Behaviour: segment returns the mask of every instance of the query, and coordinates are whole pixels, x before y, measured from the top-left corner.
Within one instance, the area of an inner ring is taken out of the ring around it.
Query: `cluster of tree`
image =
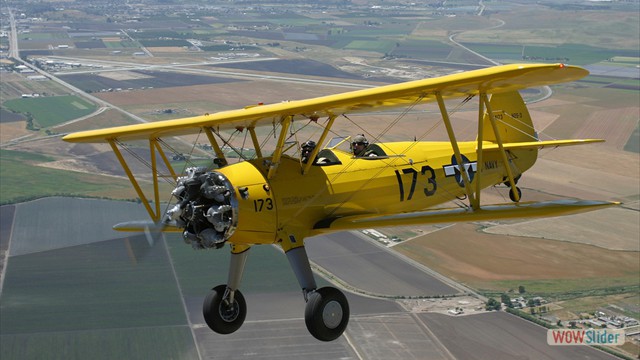
[[[508,308],[507,307],[506,312],[516,315],[522,318],[542,326],[546,328],[555,328],[555,326],[543,320],[531,315],[526,313],[526,312],[515,309]]]
[[[489,298],[485,306],[485,309],[489,311],[495,310],[497,311],[501,310],[501,303],[495,299],[493,298]]]
[[[529,305],[530,307],[530,312],[532,315],[537,313],[540,314],[547,313],[549,310],[548,306],[543,306],[537,307]]]
[[[33,116],[30,112],[25,113],[25,114],[27,118],[26,121],[26,129],[28,130],[35,131],[39,131],[40,129],[40,127],[39,127],[35,124]]]
[[[510,297],[506,294],[502,294],[501,297],[501,302],[505,304],[507,307],[511,308],[514,306],[512,305]]]
[[[491,303],[491,307],[495,308],[495,310],[500,310],[500,303],[504,303],[509,309],[514,307],[511,301],[510,297],[507,293],[503,293],[500,298],[500,302],[499,302],[491,297],[487,303],[487,310],[494,310],[489,308],[489,303]],[[527,304],[531,307],[540,305],[540,299],[533,300],[531,298]],[[520,285],[518,289],[519,294],[523,294],[527,291],[524,286]],[[495,303],[498,303],[497,309]],[[509,290],[509,292],[513,292],[513,290]]]

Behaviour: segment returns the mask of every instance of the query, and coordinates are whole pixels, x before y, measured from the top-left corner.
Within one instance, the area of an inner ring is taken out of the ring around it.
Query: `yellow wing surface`
[[[350,113],[371,111],[423,102],[435,101],[437,94],[443,98],[464,97],[481,93],[496,94],[532,87],[573,81],[588,75],[588,71],[579,67],[556,64],[512,64],[432,78],[314,98],[257,106],[187,118],[86,131],[66,135],[63,140],[70,142],[105,142],[112,140],[154,139],[160,137],[181,135],[199,132],[202,128],[211,127],[221,130],[243,127],[249,128],[276,123],[285,117],[302,118],[333,116]]]
[[[479,209],[463,208],[451,208],[412,212],[397,214],[351,216],[327,219],[317,223],[313,230],[314,234],[329,232],[359,229],[375,227],[382,227],[464,222],[483,221],[505,219],[548,217],[576,214],[613,206],[621,204],[616,202],[577,200],[558,200],[554,201],[508,204],[486,205]]]

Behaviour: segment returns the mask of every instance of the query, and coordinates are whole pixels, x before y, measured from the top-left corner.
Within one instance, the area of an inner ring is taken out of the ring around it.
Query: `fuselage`
[[[274,243],[284,236],[294,236],[301,239],[314,234],[314,225],[322,220],[353,215],[380,214],[394,214],[430,208],[465,196],[464,182],[450,142],[397,142],[375,144],[383,155],[368,157],[355,157],[351,154],[337,149],[321,151],[318,157],[331,155],[329,160],[317,158],[307,174],[302,174],[302,165],[299,159],[285,156],[280,159],[276,176],[267,181],[268,160],[263,159],[238,163],[217,170],[225,175],[234,186],[239,205],[237,230],[228,240],[233,243],[249,244]],[[506,169],[497,151],[484,151],[481,164],[477,163],[477,142],[458,142],[462,158],[463,167],[472,187],[480,180],[480,187],[485,188],[504,182],[506,177]],[[531,167],[535,162],[537,150],[508,151],[512,171],[517,176]]]

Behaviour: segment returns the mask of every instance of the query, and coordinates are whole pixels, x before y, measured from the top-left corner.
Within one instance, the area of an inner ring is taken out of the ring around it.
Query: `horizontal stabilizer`
[[[454,208],[412,212],[408,213],[384,215],[362,215],[328,219],[318,222],[314,227],[314,232],[318,234],[331,231],[362,229],[366,228],[440,223],[466,222],[521,218],[550,217],[586,212],[621,204],[617,202],[574,200],[558,200],[556,201],[504,204],[484,206],[477,210],[473,210],[469,208]]]
[[[588,144],[591,143],[603,142],[606,140],[600,139],[572,139],[568,140],[560,140],[540,141],[522,142],[506,143],[502,145],[505,150],[522,149],[541,149],[547,147],[551,147],[568,146]],[[493,144],[487,145],[483,144],[483,151],[495,151],[499,150],[499,144]]]

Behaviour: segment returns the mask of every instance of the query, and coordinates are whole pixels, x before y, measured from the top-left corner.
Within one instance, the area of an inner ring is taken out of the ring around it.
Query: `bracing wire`
[[[237,150],[231,143],[232,139],[236,135],[243,131],[239,129],[237,129],[233,132],[230,134],[228,139],[224,139],[220,133],[214,129],[212,127],[212,132],[217,135],[219,139],[223,142],[223,144],[227,146],[237,154],[240,158],[244,160],[248,160],[246,156],[240,151]]]
[[[145,159],[128,146],[119,140],[117,139],[114,141],[123,149],[134,158],[137,160],[146,167],[153,171],[153,168],[151,164]],[[162,179],[168,183],[174,185],[173,181],[169,180],[169,178],[167,175],[163,174],[156,170],[157,176]]]

